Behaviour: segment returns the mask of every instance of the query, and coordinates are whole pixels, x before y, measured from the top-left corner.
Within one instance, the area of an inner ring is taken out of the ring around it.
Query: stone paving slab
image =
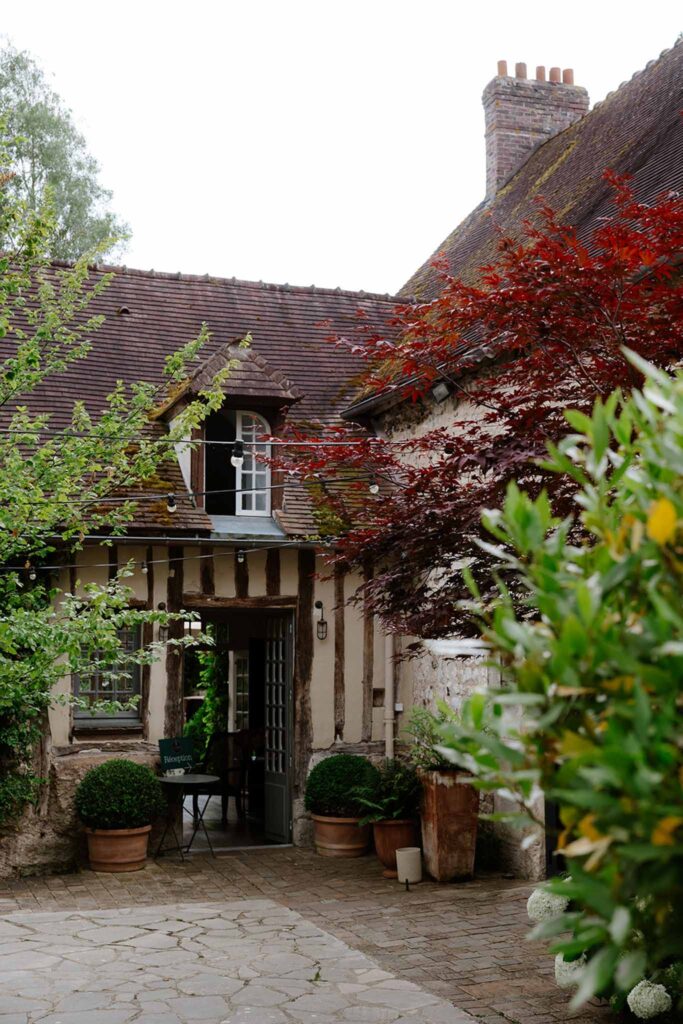
[[[369,957],[305,920],[300,914],[269,899],[241,900],[83,911],[14,913],[0,921],[0,1024],[332,1024],[474,1024],[473,1016],[414,983],[382,969]]]
[[[525,907],[530,885],[490,874],[452,885],[442,885],[426,880],[407,891],[394,880],[384,880],[378,860],[372,855],[350,860],[321,857],[307,848],[274,848],[234,852],[213,858],[201,855],[184,861],[171,857],[149,862],[143,872],[103,874],[84,869],[73,874],[0,880],[0,917],[18,912],[70,912],[189,903],[225,902],[240,899],[269,899],[301,914],[306,921],[366,955],[392,976],[407,980],[474,1016],[482,1024],[605,1024],[613,1019],[606,1004],[593,1003],[578,1011],[569,1011],[569,995],[554,984],[553,961],[544,944],[526,941],[529,925]],[[57,914],[41,927],[60,933]]]

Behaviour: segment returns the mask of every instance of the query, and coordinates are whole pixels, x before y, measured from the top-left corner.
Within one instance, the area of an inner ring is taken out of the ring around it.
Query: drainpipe
[[[390,759],[394,757],[395,704],[395,638],[393,634],[386,634],[384,648],[384,702],[385,756]]]

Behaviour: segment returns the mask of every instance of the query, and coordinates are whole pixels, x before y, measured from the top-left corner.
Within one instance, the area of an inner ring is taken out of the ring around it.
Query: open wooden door
[[[266,626],[265,673],[265,764],[264,787],[265,815],[265,837],[268,842],[287,843],[291,842],[291,769],[293,762],[292,740],[293,734],[293,685],[292,681],[293,621],[291,614],[268,614]]]

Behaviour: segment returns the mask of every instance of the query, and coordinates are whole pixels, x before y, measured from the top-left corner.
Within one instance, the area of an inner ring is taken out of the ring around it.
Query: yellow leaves
[[[574,732],[564,729],[559,746],[559,751],[563,756],[574,757],[587,753],[592,753],[595,749],[595,745],[588,739]]]
[[[672,502],[667,498],[661,498],[651,504],[648,515],[646,529],[648,537],[660,545],[668,544],[675,536],[677,525],[677,517],[676,510]]]
[[[681,824],[683,824],[683,818],[672,816],[662,818],[653,830],[651,837],[652,844],[656,846],[661,846],[674,845],[675,841],[674,834]]]
[[[594,824],[596,817],[594,814],[588,814],[582,818],[578,825],[578,831],[581,836],[583,836],[592,841],[596,841],[605,837],[595,828]]]
[[[633,689],[634,683],[634,677],[626,675],[624,676],[618,676],[611,679],[602,681],[602,686],[603,688],[613,692],[617,692],[622,691],[629,694]]]
[[[592,839],[587,836],[582,836],[563,848],[563,855],[566,857],[583,856],[588,856],[583,866],[587,871],[591,871],[597,867],[609,849],[614,840],[614,836],[603,836],[596,839]]]

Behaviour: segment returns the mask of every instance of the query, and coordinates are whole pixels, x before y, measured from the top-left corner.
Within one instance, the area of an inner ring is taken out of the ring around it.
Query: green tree
[[[439,726],[446,755],[474,772],[480,786],[516,798],[519,811],[507,818],[529,825],[541,790],[559,806],[562,829],[557,839],[571,877],[554,879],[538,896],[537,937],[553,938],[559,982],[577,986],[576,1005],[599,993],[645,1016],[650,1004],[683,1010],[683,751],[680,720],[683,665],[683,373],[672,377],[631,354],[630,361],[645,378],[645,387],[626,400],[618,393],[596,402],[591,415],[577,411],[565,413],[574,432],[550,449],[545,468],[572,481],[579,517],[556,518],[545,492],[534,499],[510,484],[503,509],[486,513],[483,521],[494,541],[484,545],[498,564],[498,597],[487,603],[469,578],[474,597],[470,606],[501,671],[504,686],[496,695],[475,694],[464,706],[460,720]],[[523,718],[508,713],[511,706],[523,711]]]
[[[174,450],[169,442],[189,435],[208,412],[219,407],[224,398],[220,385],[230,368],[218,374],[212,386],[184,408],[167,432],[152,422],[154,410],[187,375],[187,362],[195,357],[208,334],[206,330],[167,360],[162,383],[116,384],[98,416],[91,416],[81,402],[76,404],[65,427],[52,427],[50,415],[30,413],[31,394],[50,385],[69,365],[88,356],[91,336],[102,320],[91,312],[91,303],[110,280],[92,277],[87,265],[98,253],[87,253],[71,267],[57,269],[50,261],[57,226],[45,205],[34,206],[13,192],[11,173],[0,151],[0,236],[13,241],[0,257],[0,337],[5,355],[0,361],[0,824],[17,815],[39,786],[41,765],[35,762],[34,749],[43,730],[55,683],[69,673],[126,672],[133,662],[146,663],[159,656],[158,644],[125,657],[119,639],[120,627],[174,618],[160,612],[142,612],[128,608],[127,567],[108,586],[90,586],[81,598],[56,591],[56,575],[44,567],[73,560],[86,535],[101,529],[105,535],[122,535],[135,513],[135,502],[121,498],[146,479],[163,480],[163,465]],[[184,643],[180,627],[174,629],[178,643]]]
[[[38,210],[49,194],[55,211],[55,223],[50,234],[49,251],[53,259],[73,261],[94,248],[110,256],[121,248],[121,240],[128,234],[128,228],[107,208],[112,194],[98,183],[98,163],[88,152],[85,140],[74,124],[71,112],[50,86],[45,74],[28,53],[7,45],[0,52],[0,116],[3,120],[2,137],[9,155],[13,177],[7,184],[4,195],[26,200],[31,209]]]

